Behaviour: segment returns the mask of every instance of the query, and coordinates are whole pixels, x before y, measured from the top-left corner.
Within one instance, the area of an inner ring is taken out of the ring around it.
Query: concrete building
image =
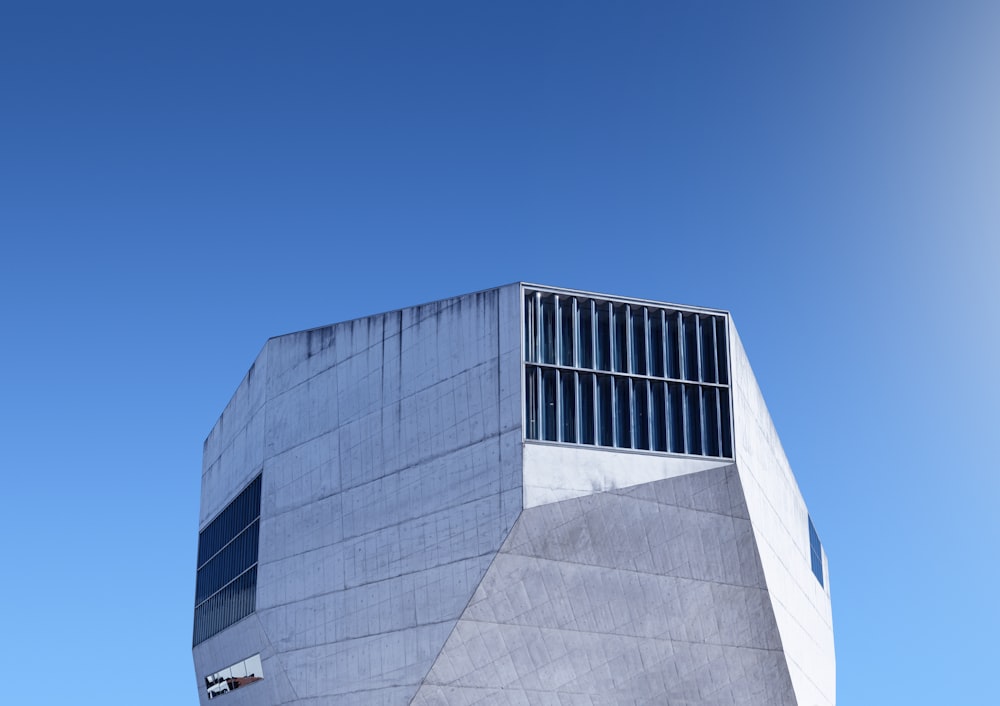
[[[193,655],[200,699],[247,705],[396,704],[709,704],[829,706],[835,703],[835,660],[826,558],[731,319],[726,312],[520,283],[268,340],[204,443]]]

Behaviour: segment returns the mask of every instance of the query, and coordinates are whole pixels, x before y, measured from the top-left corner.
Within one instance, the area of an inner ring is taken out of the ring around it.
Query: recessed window
[[[258,555],[261,490],[261,476],[256,477],[199,535],[198,564],[196,587],[193,645],[198,644],[245,617],[255,610],[256,583],[256,571]]]
[[[724,314],[675,310],[641,303],[605,300],[554,291],[526,291],[524,303],[525,409],[525,437],[529,439],[727,458],[733,458],[727,346],[727,320]]]
[[[206,694],[209,699],[225,694],[263,679],[262,665],[260,655],[257,654],[206,677],[205,682]]]
[[[814,574],[821,585],[825,585],[824,580],[823,562],[822,558],[823,554],[822,545],[814,526],[810,517],[808,520],[808,525],[810,545],[810,549],[811,567]]]

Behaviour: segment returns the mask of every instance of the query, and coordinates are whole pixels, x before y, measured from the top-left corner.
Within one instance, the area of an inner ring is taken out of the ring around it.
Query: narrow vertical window
[[[668,390],[669,400],[668,404],[669,420],[669,444],[671,453],[685,453],[686,449],[685,444],[684,402],[683,395],[683,386],[677,383],[668,383]]]
[[[595,444],[595,382],[593,374],[581,373],[579,377],[579,399],[580,421],[579,427],[580,431],[580,443],[591,445]]]
[[[728,389],[720,389],[719,393],[720,399],[721,435],[721,455],[728,458],[733,458],[731,422],[730,394]]]
[[[537,316],[539,294],[532,294],[525,297],[524,304],[524,341],[525,359],[529,362],[537,362],[539,361],[537,344],[538,340],[538,323]]]
[[[575,364],[574,347],[575,338],[574,331],[574,309],[576,305],[576,300],[572,298],[562,297],[559,301],[560,333],[560,350],[559,361],[561,365],[573,367]]]
[[[678,312],[671,312],[666,315],[667,331],[666,353],[667,357],[667,377],[674,379],[679,379],[682,377],[681,372],[681,353],[682,349],[680,320],[681,314]]]
[[[597,420],[598,436],[598,443],[603,446],[614,447],[613,406],[613,381],[610,375],[598,375],[597,380],[598,414]]]
[[[594,346],[593,323],[593,302],[589,300],[583,300],[578,303],[577,309],[578,315],[578,345],[579,367],[586,368],[594,368]]]
[[[704,454],[710,456],[720,456],[720,439],[718,401],[717,388],[706,387],[701,389],[702,395],[702,407],[704,424],[703,431],[703,444]]]
[[[716,317],[715,321],[717,352],[717,359],[718,381],[724,384],[729,384],[728,361],[728,346],[727,323],[725,317]]]
[[[691,385],[684,385],[684,394],[686,438],[686,448],[688,454],[702,455],[702,428],[700,394],[698,387]]]
[[[646,375],[648,370],[647,362],[648,358],[647,349],[647,324],[645,308],[637,307],[631,309],[632,336],[631,355],[631,373],[639,375]]]
[[[577,439],[576,426],[577,417],[576,410],[576,394],[577,388],[576,373],[569,371],[562,371],[560,376],[561,391],[560,395],[561,415],[561,431],[560,440],[564,442],[576,443]]]
[[[528,366],[525,371],[525,428],[526,438],[536,440],[540,438],[539,409],[539,369],[533,366]]]
[[[632,448],[648,450],[650,446],[649,431],[649,382],[644,379],[637,379],[632,381]]]
[[[820,540],[810,517],[808,517],[808,525],[810,544],[811,567],[814,574],[821,586],[825,586],[822,556],[823,551]]]
[[[622,448],[632,448],[631,440],[632,436],[631,430],[630,379],[618,376],[615,380],[615,416],[616,420],[615,429],[615,446]]]
[[[718,381],[716,344],[715,339],[716,330],[712,316],[701,316],[699,323],[701,338],[700,344],[702,380],[714,383]]]
[[[611,371],[611,317],[609,304],[602,302],[598,302],[596,308],[596,338],[597,368],[601,370]]]
[[[654,381],[650,383],[651,390],[649,411],[651,435],[650,446],[652,450],[664,452],[668,450],[667,439],[667,425],[665,383],[658,381]]]
[[[541,368],[542,378],[541,393],[542,411],[542,440],[557,441],[557,430],[556,417],[557,413],[556,398],[557,393],[556,370],[549,368]]]
[[[698,318],[698,314],[684,314],[682,319],[683,323],[684,347],[683,353],[684,359],[684,379],[692,381],[699,381],[699,349]]]
[[[556,295],[543,295],[541,299],[541,339],[540,344],[541,362],[548,364],[556,364],[556,354],[555,350],[556,344]]]
[[[629,323],[628,318],[628,307],[625,305],[620,305],[615,307],[613,311],[614,325],[613,352],[613,369],[617,372],[628,372],[627,368],[628,352],[628,342],[627,344]]]
[[[665,377],[664,316],[663,311],[650,311],[648,315],[649,327],[649,375],[656,377]]]

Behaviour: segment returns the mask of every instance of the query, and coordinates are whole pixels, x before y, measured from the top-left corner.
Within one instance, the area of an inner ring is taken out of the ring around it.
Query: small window
[[[823,553],[822,546],[817,533],[810,517],[808,517],[808,523],[810,546],[811,567],[813,572],[822,587],[824,584],[824,576],[822,555]]]
[[[261,656],[257,654],[211,675],[204,677],[207,699],[212,699],[263,679]]]

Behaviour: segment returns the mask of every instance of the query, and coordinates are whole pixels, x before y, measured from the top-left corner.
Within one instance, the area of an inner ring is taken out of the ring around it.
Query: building
[[[376,704],[708,704],[829,706],[835,703],[835,666],[827,560],[730,317],[724,312],[520,283],[268,340],[205,442],[193,646],[196,679],[203,704],[213,696],[232,704]]]

